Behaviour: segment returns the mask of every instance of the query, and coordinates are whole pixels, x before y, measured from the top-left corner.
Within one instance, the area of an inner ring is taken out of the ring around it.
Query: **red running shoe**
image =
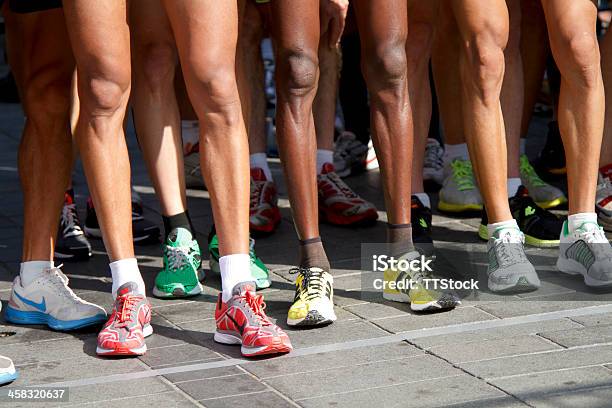
[[[234,288],[233,296],[227,303],[223,303],[221,293],[219,296],[215,312],[216,324],[216,332],[214,336],[215,341],[225,344],[242,344],[241,350],[242,356],[249,357],[274,354],[287,353],[292,350],[292,346],[286,333],[276,325],[270,321],[264,311],[265,307],[263,296],[255,294],[255,286],[250,283],[241,283]]]
[[[262,168],[251,168],[251,175],[250,213],[250,231],[255,234],[270,234],[275,230],[281,221],[281,217],[277,202],[278,200],[277,189],[273,181],[268,181]]]
[[[375,222],[378,218],[377,210],[373,204],[364,200],[355,193],[334,171],[334,166],[330,163],[324,163],[322,172],[318,177],[319,207],[321,217],[326,221],[332,224],[346,226],[358,224],[366,224]]]
[[[151,308],[147,298],[136,293],[137,284],[129,282],[120,287],[117,293],[117,298],[111,316],[101,331],[98,336],[97,354],[101,356],[127,356],[132,355],[137,356],[144,355],[147,349],[145,342],[145,337],[151,335],[153,330],[150,324],[151,318]]]

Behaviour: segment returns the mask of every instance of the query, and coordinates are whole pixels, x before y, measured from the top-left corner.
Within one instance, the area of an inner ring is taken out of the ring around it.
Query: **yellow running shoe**
[[[461,304],[459,299],[455,294],[441,292],[433,289],[429,289],[425,281],[428,277],[424,272],[418,271],[403,271],[393,268],[389,268],[384,271],[383,276],[384,281],[383,296],[384,299],[396,302],[410,303],[412,311],[435,311],[452,309]],[[398,259],[413,260],[418,259],[422,255],[416,251],[411,251]]]
[[[296,291],[294,302],[290,308],[288,313],[287,324],[290,326],[317,326],[329,324],[333,322],[337,319],[334,311],[333,296],[333,279],[332,275],[320,268],[300,268],[291,269],[290,273],[298,275],[296,279]]]

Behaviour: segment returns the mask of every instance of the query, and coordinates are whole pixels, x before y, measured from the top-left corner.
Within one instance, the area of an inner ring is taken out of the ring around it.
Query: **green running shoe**
[[[521,155],[520,160],[520,175],[523,185],[527,188],[537,205],[544,209],[550,209],[561,205],[567,203],[567,199],[564,193],[559,189],[543,181],[538,175],[530,163],[526,155]]]
[[[177,228],[170,233],[163,249],[163,268],[157,275],[153,292],[154,296],[161,298],[179,298],[198,295],[202,292],[202,286],[199,280],[199,273],[201,265],[201,252],[198,243],[187,229],[181,228]]]
[[[256,254],[254,248],[255,240],[251,238],[250,241],[250,250],[251,268],[250,266],[251,273],[256,283],[256,289],[264,289],[271,286],[271,281],[269,277],[269,270],[260,258]],[[213,272],[220,274],[219,257],[219,248],[217,236],[213,226],[213,229],[209,235],[209,243],[208,247],[210,256],[210,267]]]

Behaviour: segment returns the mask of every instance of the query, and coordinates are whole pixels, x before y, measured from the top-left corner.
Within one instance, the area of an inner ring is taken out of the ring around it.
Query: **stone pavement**
[[[191,406],[307,407],[436,406],[479,407],[608,407],[612,405],[612,300],[604,293],[589,292],[579,278],[561,276],[554,270],[555,250],[528,249],[529,256],[537,264],[543,283],[541,290],[521,296],[499,296],[483,291],[465,300],[460,308],[446,313],[414,314],[407,305],[365,300],[360,295],[360,243],[384,241],[386,213],[374,227],[351,230],[323,225],[322,232],[334,269],[337,323],[324,328],[309,330],[289,330],[284,323],[293,293],[292,277],[288,272],[296,255],[296,242],[284,189],[281,185],[283,221],[279,231],[271,237],[257,241],[257,252],[272,269],[273,287],[264,291],[268,312],[288,331],[296,350],[283,358],[243,360],[238,349],[213,343],[214,304],[220,285],[219,278],[208,272],[205,294],[190,300],[160,300],[152,298],[154,335],[146,340],[150,351],[139,359],[102,359],[95,356],[96,329],[61,334],[42,327],[21,327],[8,324],[0,317],[0,354],[13,358],[21,377],[13,386],[49,385],[69,386],[70,399],[60,406],[186,407]],[[22,215],[16,156],[23,119],[19,105],[0,105],[0,298],[6,303],[20,258]],[[95,254],[89,262],[65,264],[64,268],[76,292],[85,299],[96,302],[111,310],[110,279],[103,244],[94,240]],[[484,253],[485,245],[477,239],[478,216],[455,218],[435,214],[433,234],[440,252],[458,243],[476,259]],[[159,209],[132,133],[129,137],[134,186],[143,196],[148,218],[160,221]],[[188,203],[203,248],[212,221],[208,195],[205,191],[189,190]],[[136,246],[139,263],[149,289],[161,264],[159,245]],[[370,173],[348,180],[357,191],[383,208],[378,173]],[[88,191],[80,166],[74,175],[78,203],[82,212]],[[543,123],[536,122],[529,148],[533,152],[542,141]],[[281,179],[278,162],[272,164],[277,181]],[[485,267],[481,261],[476,267],[478,274]],[[13,402],[6,406],[25,406]]]

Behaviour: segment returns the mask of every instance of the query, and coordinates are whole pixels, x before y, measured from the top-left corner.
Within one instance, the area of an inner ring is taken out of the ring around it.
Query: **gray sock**
[[[314,267],[320,268],[328,272],[330,271],[331,267],[325,251],[320,237],[304,240],[300,240],[299,252],[300,266],[305,268]]]

